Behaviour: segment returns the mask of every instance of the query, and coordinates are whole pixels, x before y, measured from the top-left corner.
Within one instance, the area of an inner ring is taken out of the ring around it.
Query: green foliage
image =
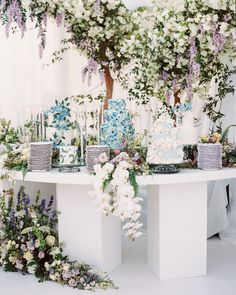
[[[229,126],[224,130],[222,134],[221,143],[223,144],[227,141],[228,137],[229,130],[233,127],[236,127],[236,125],[231,125]]]
[[[129,179],[130,183],[134,190],[136,198],[138,196],[139,192],[139,186],[136,179],[136,171],[134,170],[130,170],[129,173]]]
[[[222,120],[224,116],[224,115],[221,111],[222,103],[225,97],[230,94],[234,94],[235,92],[235,86],[232,77],[236,72],[236,68],[235,66],[232,70],[226,65],[221,65],[219,66],[217,74],[217,78],[215,78],[215,81],[218,86],[218,92],[213,98],[212,96],[208,97],[203,109],[204,112],[214,124],[213,130],[214,129],[216,129],[216,131],[221,133],[222,131]]]

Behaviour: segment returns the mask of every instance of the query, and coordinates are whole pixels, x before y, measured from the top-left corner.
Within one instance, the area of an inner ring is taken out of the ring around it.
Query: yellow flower
[[[209,136],[208,135],[204,135],[200,137],[201,142],[204,143],[208,143],[209,139]]]
[[[217,133],[213,133],[212,136],[213,139],[215,143],[219,143],[222,137],[221,134]]]
[[[31,252],[29,252],[29,251],[25,253],[23,257],[25,259],[28,261],[33,260],[33,256]]]
[[[11,256],[10,255],[9,260],[12,264],[15,264],[17,260],[17,257],[13,256]]]
[[[56,238],[54,236],[50,235],[48,235],[45,240],[46,240],[46,242],[49,246],[53,246],[55,244]]]

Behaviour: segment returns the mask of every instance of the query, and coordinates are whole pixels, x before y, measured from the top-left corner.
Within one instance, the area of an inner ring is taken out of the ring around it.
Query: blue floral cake
[[[104,113],[104,123],[101,127],[101,144],[109,146],[112,149],[123,149],[125,145],[125,141],[134,138],[135,131],[132,123],[131,116],[129,112],[126,108],[126,102],[122,99],[111,99],[109,102],[109,107]]]

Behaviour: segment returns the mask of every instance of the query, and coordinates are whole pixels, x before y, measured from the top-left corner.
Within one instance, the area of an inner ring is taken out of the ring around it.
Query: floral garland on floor
[[[62,247],[59,243],[57,229],[58,219],[56,210],[52,212],[53,196],[47,205],[45,198],[40,201],[40,193],[36,195],[34,203],[25,192],[23,186],[17,195],[17,200],[14,204],[14,192],[11,190],[5,191],[0,197],[0,264],[6,272],[20,272],[23,274],[31,274],[36,276],[40,282],[47,281],[52,281],[78,289],[94,290],[100,288],[104,289],[111,288],[115,288],[114,284],[105,274],[93,269],[88,265],[82,264],[75,261],[70,261],[68,257],[64,255]]]
[[[113,156],[110,160],[105,152],[101,154],[98,159],[98,163],[94,167],[95,176],[94,187],[99,209],[105,214],[107,215],[111,213],[118,217],[124,225],[123,225],[122,229],[126,231],[126,235],[130,240],[134,240],[142,235],[141,230],[142,224],[139,220],[141,213],[141,207],[140,203],[142,200],[139,196],[139,187],[136,178],[136,176],[140,174],[145,175],[150,174],[150,170],[146,162],[146,148],[141,148],[141,142],[140,138],[131,143],[127,144],[126,151],[115,151]]]

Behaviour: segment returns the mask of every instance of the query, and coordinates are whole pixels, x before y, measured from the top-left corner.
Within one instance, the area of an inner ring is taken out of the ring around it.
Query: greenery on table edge
[[[58,212],[52,210],[53,202],[53,196],[47,204],[45,199],[40,200],[40,193],[37,194],[34,199],[30,198],[25,192],[22,186],[15,200],[14,190],[6,190],[0,197],[0,264],[6,272],[19,272],[23,274],[31,274],[36,276],[40,282],[47,281],[52,281],[75,288],[91,290],[99,289],[116,288],[113,282],[107,276],[107,274],[100,272],[85,264],[82,264],[76,261],[70,261],[68,256],[64,256],[62,245],[59,245],[57,228],[58,224]]]

